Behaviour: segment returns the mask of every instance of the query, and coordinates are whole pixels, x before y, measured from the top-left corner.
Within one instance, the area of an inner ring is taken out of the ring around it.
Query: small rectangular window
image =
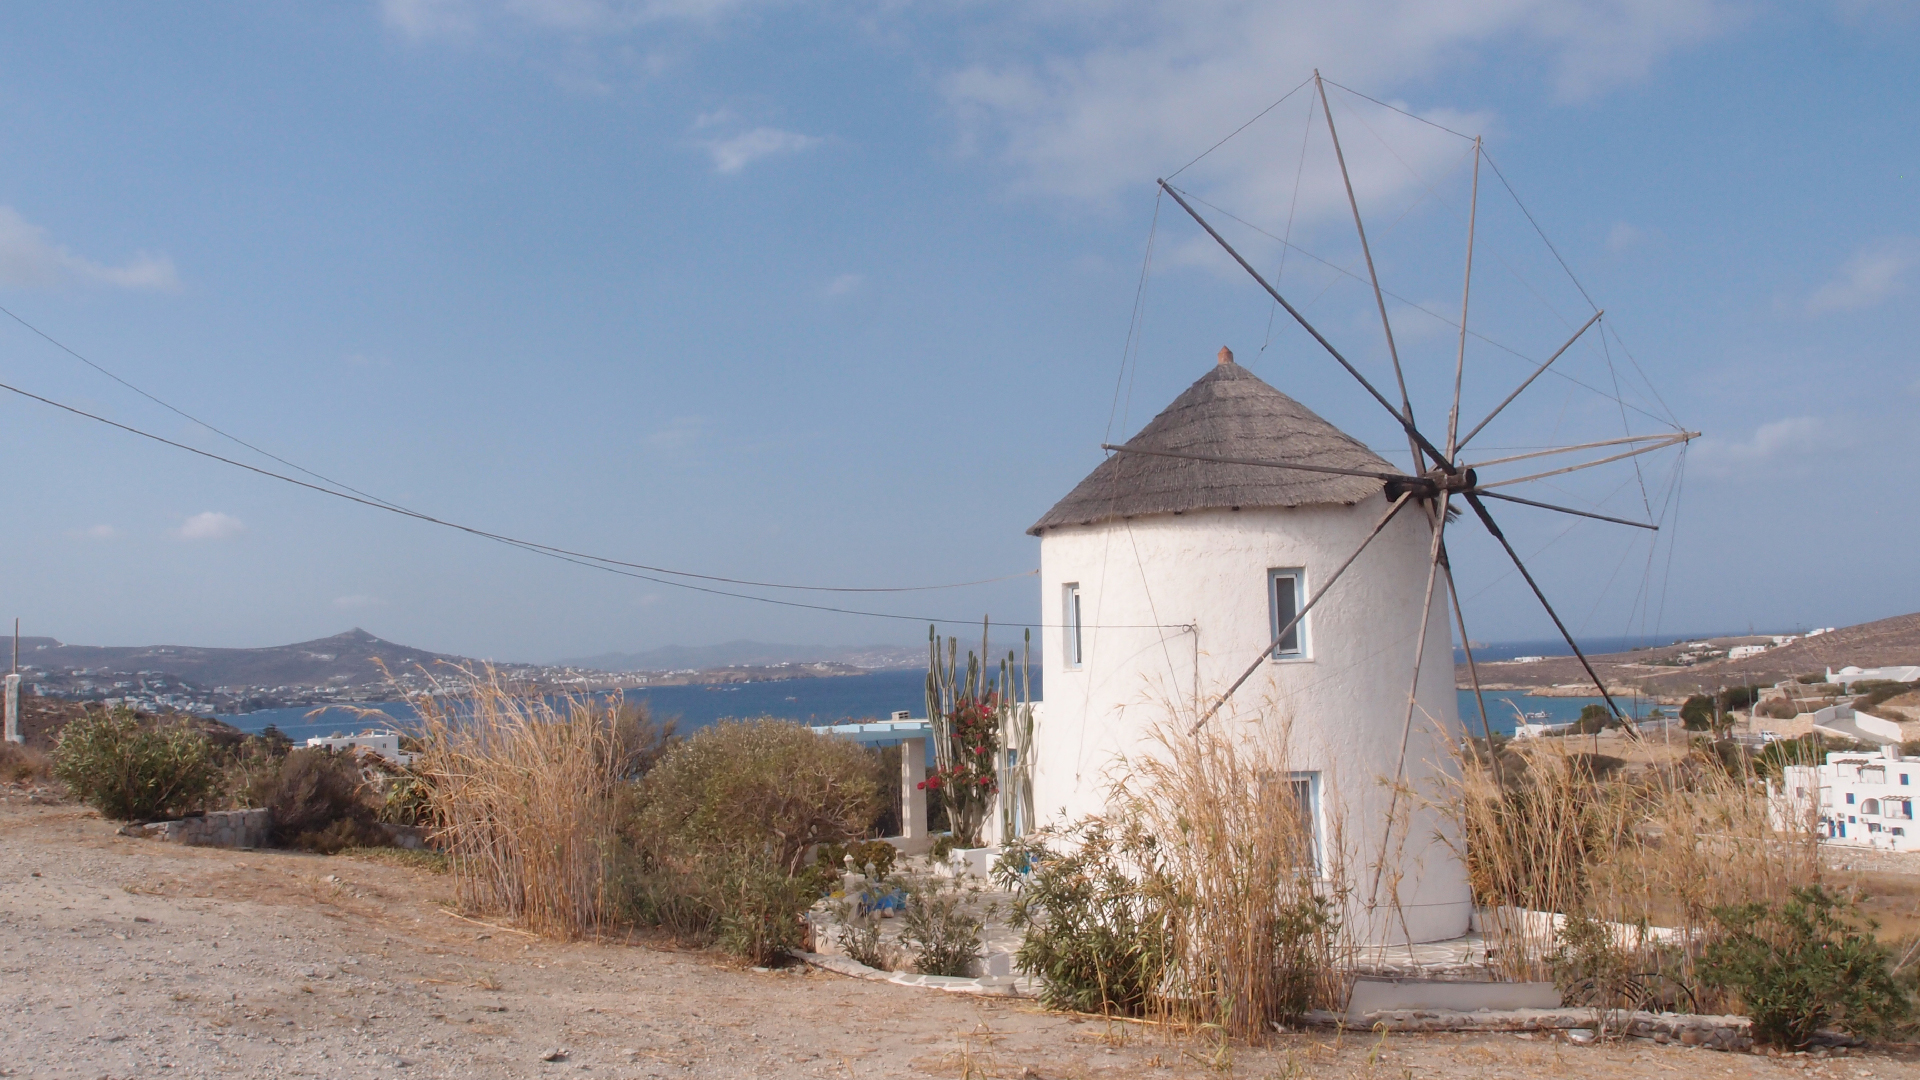
[[[1063,627],[1063,649],[1065,665],[1068,669],[1079,669],[1083,663],[1083,629],[1080,587],[1076,582],[1063,585],[1062,623]]]
[[[1274,643],[1272,655],[1276,660],[1307,657],[1307,624],[1305,619],[1296,620],[1306,603],[1304,571],[1298,567],[1269,570],[1270,638]]]
[[[1909,774],[1901,773],[1899,779],[1900,786],[1909,786]]]
[[[1851,805],[1855,803],[1855,794],[1849,791],[1845,796],[1845,803]]]
[[[1321,872],[1320,857],[1319,773],[1315,772],[1293,772],[1285,774],[1264,774],[1261,781],[1271,792],[1277,787],[1284,800],[1276,809],[1291,818],[1289,830],[1304,846],[1297,854],[1299,868],[1318,877]]]

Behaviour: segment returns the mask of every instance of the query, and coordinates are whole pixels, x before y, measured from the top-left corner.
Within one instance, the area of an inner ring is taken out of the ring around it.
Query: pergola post
[[[928,821],[927,793],[924,787],[928,741],[925,737],[904,739],[901,743],[901,792],[902,828],[899,847],[904,854],[918,854],[930,849],[932,842]]]

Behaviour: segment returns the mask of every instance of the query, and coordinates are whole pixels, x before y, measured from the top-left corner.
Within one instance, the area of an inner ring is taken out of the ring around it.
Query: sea
[[[683,734],[723,719],[771,717],[813,724],[826,724],[890,718],[891,713],[904,710],[917,717],[925,713],[925,672],[916,668],[855,675],[714,686],[665,686],[625,691],[626,700],[647,703],[656,719],[676,718]],[[357,732],[376,722],[355,711],[336,707],[299,707],[262,710],[219,718],[244,731],[256,733],[271,725],[298,743],[310,737]],[[1504,691],[1486,693],[1487,717],[1495,733],[1512,733],[1517,713],[1545,713],[1544,723],[1567,723],[1578,719],[1582,706],[1600,703],[1599,697],[1539,697]],[[411,707],[401,701],[362,706],[391,716],[394,727],[407,731],[417,719]],[[1479,711],[1471,691],[1459,691],[1459,713],[1473,731],[1479,729]],[[1033,675],[1033,696],[1044,698],[1038,672]]]

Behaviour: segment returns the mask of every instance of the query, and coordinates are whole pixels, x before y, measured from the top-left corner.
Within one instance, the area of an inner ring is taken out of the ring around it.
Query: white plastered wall
[[[1034,808],[1043,823],[1063,823],[1101,810],[1119,759],[1148,751],[1153,726],[1170,718],[1190,723],[1269,645],[1272,631],[1267,584],[1269,569],[1304,567],[1310,597],[1357,547],[1387,507],[1382,495],[1356,505],[1152,515],[1102,525],[1049,529],[1041,540],[1046,702],[1035,725]],[[1418,505],[1405,508],[1308,615],[1305,659],[1266,660],[1213,722],[1229,733],[1290,719],[1294,768],[1322,774],[1322,821],[1340,823],[1355,904],[1346,915],[1355,939],[1368,943],[1443,940],[1466,932],[1471,903],[1464,867],[1443,839],[1452,826],[1438,814],[1401,798],[1382,885],[1373,886],[1407,712],[1432,536],[1426,515]],[[1448,741],[1459,736],[1446,584],[1437,579],[1406,757],[1407,780],[1429,798],[1450,761]],[[1066,667],[1061,598],[1064,583],[1080,585],[1084,661],[1078,670]]]

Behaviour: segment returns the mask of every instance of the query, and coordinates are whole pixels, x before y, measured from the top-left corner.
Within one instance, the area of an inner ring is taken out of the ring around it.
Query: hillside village
[[[26,693],[51,700],[125,707],[148,713],[181,713],[195,716],[240,715],[264,709],[386,702],[422,694],[464,693],[469,684],[463,672],[485,670],[490,662],[405,647],[358,630],[285,646],[248,649],[220,649],[177,646],[109,647],[71,645],[40,636],[20,639],[20,672]],[[603,670],[578,664],[499,663],[491,666],[506,681],[564,691],[591,692],[663,686],[755,682],[861,674],[870,668],[839,661],[780,662],[634,670]],[[890,659],[875,653],[868,662],[883,663]]]

